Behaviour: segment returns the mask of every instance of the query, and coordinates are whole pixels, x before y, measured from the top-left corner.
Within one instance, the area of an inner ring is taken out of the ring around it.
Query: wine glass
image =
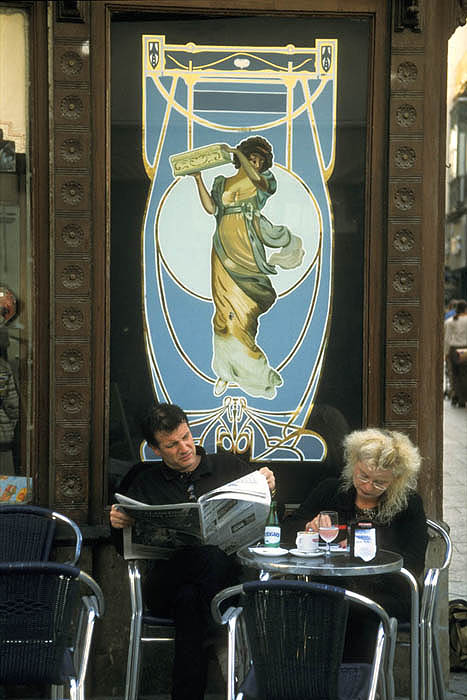
[[[321,511],[319,514],[319,535],[326,543],[326,557],[330,557],[330,543],[338,536],[338,513],[334,511]]]

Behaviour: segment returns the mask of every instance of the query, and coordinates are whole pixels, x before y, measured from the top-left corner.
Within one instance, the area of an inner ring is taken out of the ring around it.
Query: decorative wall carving
[[[418,69],[416,64],[410,61],[405,61],[400,63],[397,67],[397,77],[400,82],[406,86],[416,81],[418,73]]]
[[[84,402],[83,396],[80,392],[76,391],[68,391],[62,395],[61,402],[61,406],[63,410],[66,414],[71,415],[78,413],[82,410]]]
[[[397,108],[396,115],[396,120],[399,125],[406,128],[411,126],[416,123],[417,117],[417,111],[414,105],[407,103],[403,103]]]
[[[415,244],[415,238],[414,234],[412,230],[408,228],[402,227],[394,231],[392,237],[392,245],[398,252],[403,253],[407,253],[413,249]]]
[[[404,391],[400,391],[392,396],[391,405],[393,413],[399,415],[406,415],[411,411],[412,407],[411,395]]]
[[[397,208],[404,212],[412,208],[415,202],[415,198],[416,198],[414,190],[409,186],[400,186],[395,189],[394,194],[394,203]]]
[[[395,165],[400,168],[406,169],[411,168],[415,165],[416,159],[416,152],[412,147],[408,146],[403,146],[398,148],[395,155]]]
[[[73,50],[67,50],[60,56],[59,61],[60,68],[64,75],[68,78],[76,76],[80,74],[83,68],[83,60],[81,56],[77,51]]]
[[[398,351],[393,354],[392,359],[391,368],[396,374],[401,375],[405,375],[411,373],[413,369],[413,360],[411,354],[407,352],[402,351]]]
[[[81,254],[89,249],[89,223],[83,220],[77,221],[71,221],[67,218],[63,219],[57,217],[56,224],[56,232],[55,247],[58,254],[68,253]]]
[[[91,365],[90,345],[91,339],[91,270],[92,217],[90,191],[91,173],[90,150],[90,87],[89,54],[90,28],[87,15],[89,3],[64,1],[54,2],[56,22],[52,25],[54,49],[53,56],[53,116],[51,128],[55,145],[54,152],[55,163],[51,171],[54,177],[55,281],[53,303],[55,307],[54,350],[55,359],[54,376],[56,406],[55,421],[51,428],[54,435],[52,460],[55,465],[55,501],[62,511],[79,522],[86,522],[88,518],[89,431],[91,411],[90,369]]]
[[[423,141],[424,131],[424,107],[423,96],[425,76],[423,41],[424,15],[419,3],[409,3],[399,0],[393,7],[394,28],[392,40],[389,140],[390,147],[389,161],[387,292],[386,359],[385,422],[389,427],[408,433],[413,439],[417,439],[418,407],[417,399],[420,308],[420,291],[421,267],[420,262],[423,213],[422,208]],[[408,17],[414,8],[417,12]],[[417,30],[415,37],[411,30]]]

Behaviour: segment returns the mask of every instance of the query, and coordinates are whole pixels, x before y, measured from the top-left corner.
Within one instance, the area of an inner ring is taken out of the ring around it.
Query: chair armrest
[[[75,549],[73,557],[68,561],[66,563],[74,565],[77,565],[80,557],[82,544],[82,534],[80,529],[76,523],[72,520],[63,514],[53,511],[52,514],[52,518],[64,524],[73,530],[75,538]]]
[[[234,586],[225,589],[216,594],[213,598],[211,602],[211,612],[214,619],[218,624],[225,624],[229,620],[223,621],[223,616],[220,610],[220,604],[225,600],[238,595],[243,592],[243,585],[242,584]]]
[[[105,608],[103,592],[98,584],[93,578],[83,571],[80,571],[78,580],[89,588],[92,592],[93,596],[83,596],[82,600],[86,602],[86,606],[92,606],[97,616],[102,617]]]
[[[236,607],[230,606],[221,616],[221,620],[220,624],[226,625],[231,621],[235,620],[241,615],[243,611],[243,607]]]

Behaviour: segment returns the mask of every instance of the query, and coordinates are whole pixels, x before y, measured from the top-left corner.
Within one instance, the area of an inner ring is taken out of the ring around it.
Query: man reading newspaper
[[[153,614],[171,616],[175,619],[176,632],[172,690],[172,700],[203,700],[207,677],[207,655],[206,644],[211,626],[210,601],[218,591],[237,582],[237,566],[235,560],[215,545],[193,545],[174,550],[170,559],[153,561],[144,580],[144,599]],[[232,454],[207,455],[202,448],[195,446],[186,415],[179,406],[168,404],[158,404],[151,409],[143,423],[143,434],[149,445],[162,462],[150,462],[137,464],[119,485],[119,492],[146,504],[159,505],[187,502],[240,477],[252,471],[251,466]],[[110,520],[114,533],[132,525],[133,519],[117,505],[112,505]],[[275,489],[274,473],[264,466],[260,471],[265,477],[271,492]]]

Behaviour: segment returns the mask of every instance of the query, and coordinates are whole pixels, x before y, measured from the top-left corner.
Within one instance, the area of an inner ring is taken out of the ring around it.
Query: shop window
[[[29,136],[28,125],[29,113],[28,17],[25,12],[12,8],[0,7],[0,14],[0,503],[23,502],[31,499],[30,431],[28,427],[31,422],[31,290],[30,203]]]

